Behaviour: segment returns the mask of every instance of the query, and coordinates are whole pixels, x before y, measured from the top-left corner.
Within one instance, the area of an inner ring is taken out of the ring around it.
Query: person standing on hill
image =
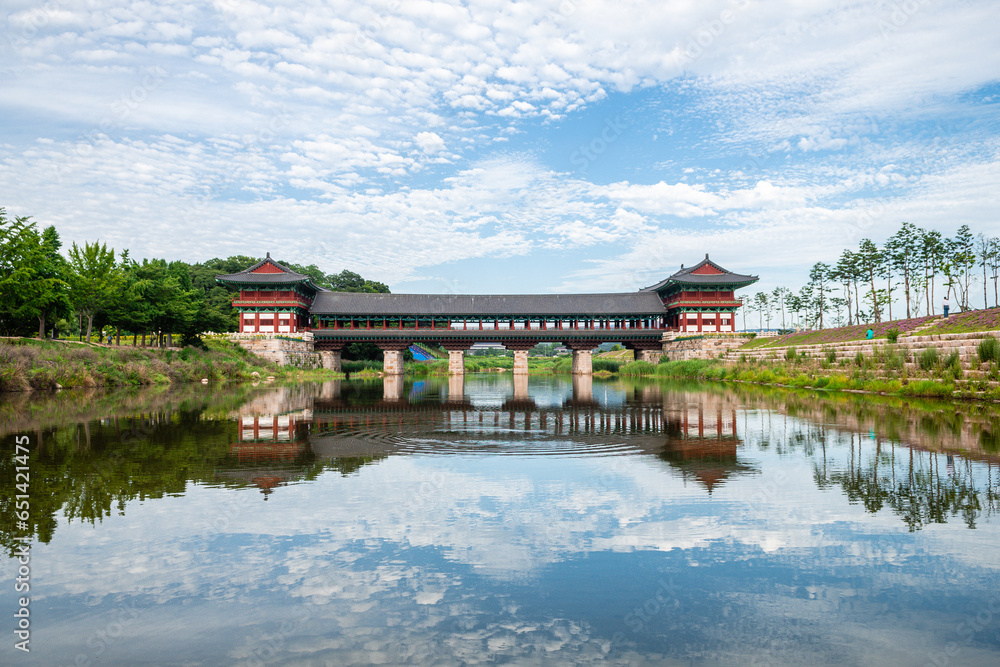
[[[947,294],[946,294],[943,301],[943,314],[944,318],[949,318],[949,299]]]

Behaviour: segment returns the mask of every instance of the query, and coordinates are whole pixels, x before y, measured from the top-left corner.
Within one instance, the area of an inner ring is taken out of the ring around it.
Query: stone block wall
[[[977,347],[980,341],[989,336],[1000,338],[1000,332],[988,331],[966,333],[921,335],[897,338],[896,348],[907,351],[914,358],[929,348],[936,348],[940,357],[945,358],[953,352],[958,352],[960,361],[968,368],[978,368]],[[830,350],[834,351],[838,360],[843,358],[854,359],[858,352],[869,358],[876,347],[889,344],[886,339],[875,339],[834,343],[747,349],[732,349],[726,352],[725,360],[735,362],[745,355],[746,359],[769,360],[783,360],[788,349],[794,347],[797,354],[818,358],[825,357]]]
[[[233,341],[253,354],[282,366],[293,366],[298,368],[309,369],[321,368],[325,365],[321,354],[314,351],[314,344],[312,340],[293,340],[282,338],[267,337],[257,338],[238,338],[234,337]]]
[[[693,359],[709,359],[718,358],[721,354],[725,355],[731,350],[740,346],[747,342],[750,338],[735,336],[721,336],[719,337],[707,337],[665,341],[663,345],[663,354],[667,356],[670,361]]]

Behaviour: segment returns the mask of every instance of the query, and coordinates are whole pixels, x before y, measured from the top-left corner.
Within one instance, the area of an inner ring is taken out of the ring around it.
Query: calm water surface
[[[27,435],[31,444],[31,653],[13,650],[16,560],[6,559],[0,609],[5,621],[0,663],[43,665],[649,664],[664,665],[1000,665],[1000,527],[997,516],[1000,414],[991,408],[695,385],[629,383],[473,375],[461,380],[219,388],[9,399],[0,405],[3,445],[0,535],[9,556],[23,533],[13,519],[14,437]]]

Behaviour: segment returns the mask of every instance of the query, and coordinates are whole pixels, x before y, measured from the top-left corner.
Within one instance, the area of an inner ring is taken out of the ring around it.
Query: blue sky
[[[438,2],[413,1],[139,2],[6,0],[0,56],[0,206],[58,228],[67,242],[99,239],[136,256],[196,261],[233,254],[272,255],[337,271],[346,268],[388,283],[395,292],[627,291],[648,285],[710,254],[729,269],[762,276],[754,290],[803,284],[814,261],[832,261],[867,235],[880,244],[904,220],[951,235],[963,222],[977,232],[998,236],[1000,52],[993,2],[712,1],[614,2],[601,0]]]

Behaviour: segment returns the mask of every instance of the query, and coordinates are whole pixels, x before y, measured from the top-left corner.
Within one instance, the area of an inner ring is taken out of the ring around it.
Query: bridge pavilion
[[[385,373],[402,373],[402,351],[415,343],[426,343],[449,349],[452,371],[462,373],[464,352],[477,342],[496,342],[515,352],[515,372],[527,371],[527,350],[542,342],[561,343],[573,351],[574,373],[591,373],[591,351],[603,342],[617,342],[635,351],[638,359],[654,360],[662,350],[664,335],[734,332],[736,312],[741,303],[733,291],[756,282],[758,277],[731,273],[706,257],[702,262],[636,292],[584,294],[487,295],[351,293],[331,291],[314,284],[308,276],[296,272],[268,257],[239,273],[217,276],[217,281],[239,287],[241,293],[232,301],[239,314],[240,333],[278,334],[311,331],[316,349],[338,353],[350,342],[372,342],[385,354]]]

